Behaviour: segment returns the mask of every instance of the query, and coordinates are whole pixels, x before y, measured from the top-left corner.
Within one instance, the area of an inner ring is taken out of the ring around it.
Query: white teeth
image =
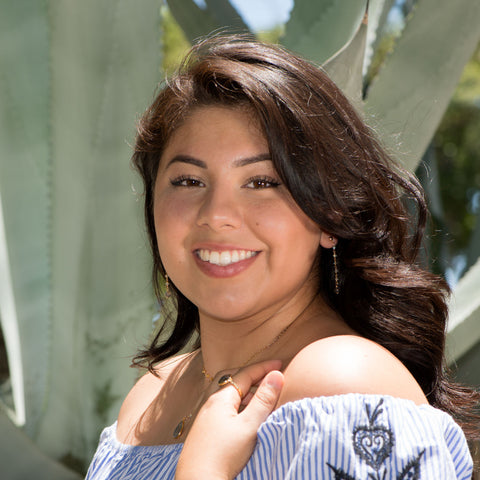
[[[220,253],[216,251],[211,251],[210,254],[209,258],[207,261],[214,264],[219,265],[220,265]]]
[[[231,257],[230,252],[226,251],[222,251],[220,255],[220,265],[227,265],[231,263]]]
[[[244,260],[253,256],[257,254],[257,252],[248,250],[218,251],[212,251],[204,249],[201,249],[196,252],[199,257],[202,261],[208,262],[215,265],[226,266]]]

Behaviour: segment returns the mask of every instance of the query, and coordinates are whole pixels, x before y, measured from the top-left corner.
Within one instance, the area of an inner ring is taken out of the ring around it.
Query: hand
[[[247,463],[255,447],[257,430],[273,410],[276,404],[283,386],[283,374],[275,369],[280,368],[282,362],[274,360],[251,365],[231,376],[242,392],[247,392],[261,380],[255,394],[248,393],[242,401],[235,386],[226,385],[211,395],[200,410],[189,432],[179,459],[175,476],[175,480],[218,480],[232,480]],[[239,413],[240,407],[245,405],[244,409]]]

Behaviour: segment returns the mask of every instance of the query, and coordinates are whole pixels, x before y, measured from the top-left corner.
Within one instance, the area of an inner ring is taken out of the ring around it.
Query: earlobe
[[[320,240],[320,244],[323,248],[330,249],[337,245],[338,241],[338,239],[332,235],[327,232],[322,232]]]

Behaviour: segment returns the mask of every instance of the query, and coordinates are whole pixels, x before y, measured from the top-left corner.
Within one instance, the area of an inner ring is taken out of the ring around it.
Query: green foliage
[[[257,38],[262,41],[274,44],[278,44],[284,34],[285,29],[284,25],[277,25],[271,29],[259,32],[257,32]]]
[[[369,67],[364,79],[364,85],[363,87],[365,92],[368,91],[368,87],[371,83],[379,74],[381,68],[389,54],[393,52],[396,40],[396,35],[392,32],[386,35],[382,36],[378,43],[378,45],[371,60]]]
[[[477,224],[480,212],[472,203],[473,197],[480,194],[480,67],[479,48],[476,53],[466,67],[451,103],[437,131],[433,141],[433,146],[438,168],[439,191],[443,209],[443,215],[441,220],[435,219],[435,227],[445,229],[455,241],[449,243],[452,254],[463,251],[468,247]]]
[[[175,19],[167,7],[162,7],[161,12],[162,40],[161,44],[162,52],[162,68],[166,75],[170,75],[178,66],[181,60],[190,47],[190,43],[186,37],[184,32]]]
[[[473,102],[480,108],[480,43],[471,59],[466,65],[458,86],[453,97],[453,102],[462,102],[469,103]]]

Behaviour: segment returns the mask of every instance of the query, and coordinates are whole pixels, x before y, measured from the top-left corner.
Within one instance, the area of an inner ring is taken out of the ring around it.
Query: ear
[[[329,249],[333,247],[338,243],[338,239],[332,235],[327,232],[322,231],[320,239],[320,245],[324,248]]]

